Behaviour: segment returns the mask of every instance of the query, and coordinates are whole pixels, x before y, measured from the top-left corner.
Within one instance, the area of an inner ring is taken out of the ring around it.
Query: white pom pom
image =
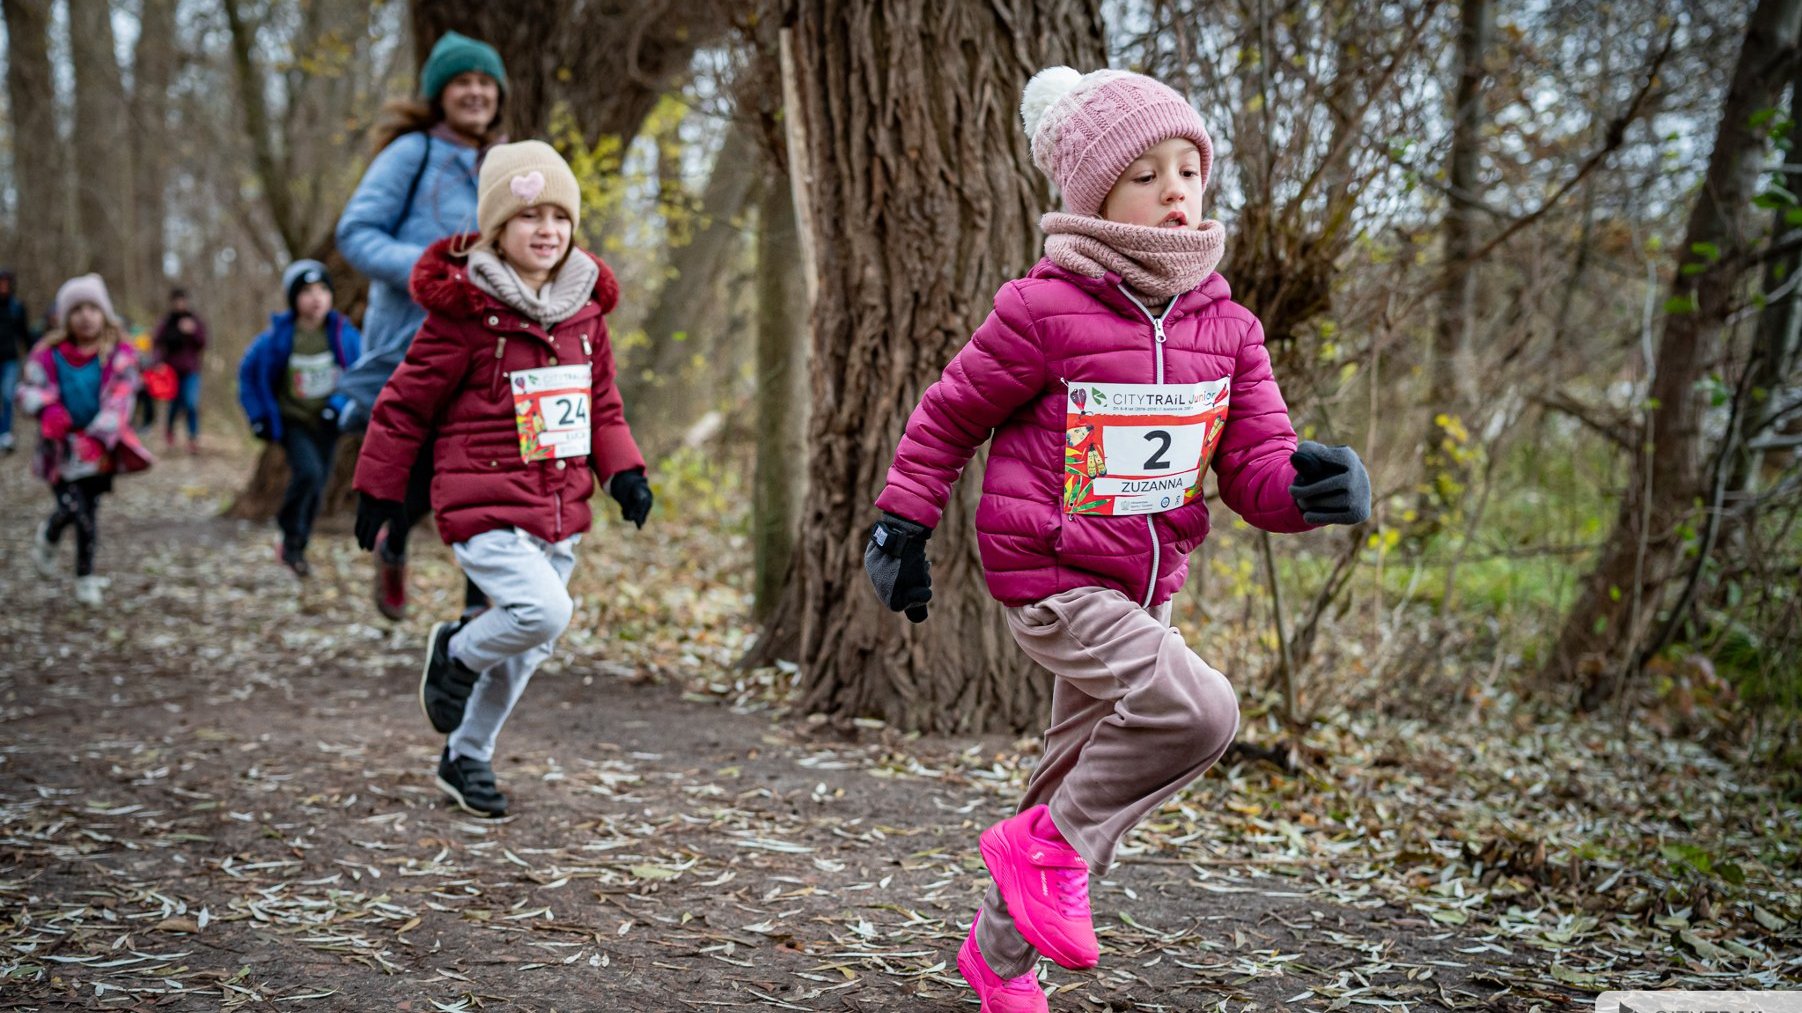
[[[1033,138],[1045,115],[1053,105],[1080,82],[1082,75],[1074,69],[1067,66],[1054,66],[1040,71],[1032,77],[1024,89],[1021,107],[1022,122],[1029,141]]]

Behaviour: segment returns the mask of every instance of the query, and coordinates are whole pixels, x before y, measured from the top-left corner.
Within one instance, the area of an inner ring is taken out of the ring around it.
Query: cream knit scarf
[[[470,279],[477,287],[547,329],[574,315],[588,299],[599,276],[599,266],[580,250],[572,249],[558,273],[545,285],[536,291],[529,290],[516,271],[489,248],[479,247],[467,254]]]
[[[1112,270],[1132,289],[1159,302],[1194,289],[1213,272],[1223,254],[1224,238],[1222,226],[1215,220],[1204,220],[1198,229],[1161,228],[1126,224],[1090,216],[1055,211],[1042,217],[1041,227],[1046,234],[1045,255],[1055,263],[1077,274],[1097,278]]]

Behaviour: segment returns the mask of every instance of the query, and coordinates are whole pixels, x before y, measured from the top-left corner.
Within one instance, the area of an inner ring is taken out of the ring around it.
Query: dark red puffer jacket
[[[609,268],[596,256],[578,248],[571,256],[590,256],[601,269],[591,299],[571,317],[546,330],[475,286],[467,274],[467,258],[450,252],[473,244],[474,235],[436,241],[421,257],[411,275],[410,292],[429,315],[375,403],[355,473],[354,488],[381,499],[404,501],[408,475],[421,447],[436,434],[431,500],[441,537],[448,543],[463,542],[483,532],[511,526],[553,542],[588,530],[592,519],[589,503],[597,480],[646,465],[625,420],[604,315],[617,305],[618,286]],[[591,455],[586,457],[524,461],[509,378],[514,371],[587,362],[591,365]]]

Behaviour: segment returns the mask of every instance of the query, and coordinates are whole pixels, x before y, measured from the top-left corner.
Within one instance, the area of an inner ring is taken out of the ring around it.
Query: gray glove
[[[932,597],[929,564],[925,555],[925,546],[932,529],[886,513],[873,527],[864,555],[866,570],[878,597],[892,611],[904,611],[910,621],[921,624],[927,617],[927,604]]]
[[[1364,522],[1370,515],[1371,489],[1367,470],[1355,451],[1344,445],[1328,446],[1312,441],[1302,441],[1290,458],[1298,476],[1289,490],[1307,522],[1314,525],[1342,524],[1351,525]]]

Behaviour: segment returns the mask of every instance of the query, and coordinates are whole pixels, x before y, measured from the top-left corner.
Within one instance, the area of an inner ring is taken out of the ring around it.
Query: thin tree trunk
[[[1751,361],[1750,398],[1734,441],[1734,457],[1727,488],[1731,498],[1740,498],[1757,491],[1764,454],[1749,445],[1770,427],[1772,418],[1783,402],[1777,397],[1796,362],[1799,336],[1802,332],[1802,298],[1798,298],[1798,271],[1802,269],[1802,249],[1777,259],[1764,269],[1761,292],[1766,302],[1759,316]],[[1792,122],[1802,111],[1802,61],[1798,61],[1790,86],[1789,117]],[[1770,235],[1777,237],[1789,231],[1788,217],[1796,205],[1784,205],[1774,209]],[[1802,165],[1791,159],[1784,184],[1791,194],[1802,193]]]
[[[754,619],[762,625],[772,617],[790,576],[806,475],[805,432],[807,416],[807,308],[792,195],[785,179],[767,180],[760,199],[757,239],[757,453],[753,510],[754,552]]]
[[[74,72],[75,98],[75,143],[68,177],[76,190],[84,262],[88,270],[98,271],[112,288],[117,308],[137,306],[142,298],[128,253],[135,233],[132,176],[132,152],[125,119],[126,102],[107,0],[68,0],[70,49]]]
[[[1449,417],[1456,426],[1474,402],[1470,336],[1476,307],[1477,273],[1471,260],[1478,207],[1480,147],[1485,114],[1482,96],[1484,54],[1489,44],[1491,13],[1489,0],[1463,0],[1460,6],[1456,86],[1452,111],[1452,136],[1447,168],[1449,205],[1443,223],[1444,243],[1439,310],[1435,325],[1423,424],[1422,456],[1425,496],[1421,505],[1422,533],[1456,511],[1471,478],[1468,459],[1460,454],[1453,427],[1440,421]]]
[[[797,579],[803,707],[839,718],[876,717],[903,728],[939,731],[1040,727],[1050,687],[1018,652],[983,584],[971,521],[986,455],[980,452],[955,492],[933,541],[934,598],[931,620],[916,628],[882,607],[868,588],[861,557],[877,495],[906,420],[918,398],[989,310],[995,290],[1037,259],[1036,222],[1048,202],[1044,184],[1032,166],[1017,111],[1021,90],[1032,73],[1055,62],[1090,68],[1106,63],[1099,0],[1003,0],[983,5],[865,0],[805,0],[790,9],[797,89],[809,139],[810,197],[821,283],[813,317],[809,484],[803,515]]]
[[[752,127],[740,119],[729,128],[702,197],[698,223],[685,243],[672,249],[668,274],[642,327],[649,343],[644,369],[630,368],[622,379],[622,397],[633,410],[632,421],[646,426],[647,450],[655,457],[672,450],[689,424],[714,405],[698,388],[697,380],[707,375],[707,363],[721,343],[739,340],[735,335],[719,333],[727,316],[722,282],[743,249],[744,231],[740,220],[754,196],[758,177],[764,173]]]
[[[49,55],[49,32],[52,13],[51,0],[0,0],[7,34],[7,85],[13,136],[12,153],[17,190],[20,228],[15,238],[17,258],[17,290],[35,314],[48,303],[57,284],[69,273],[73,262],[65,240],[73,231],[69,190],[64,181],[66,149],[56,124],[54,81]]]
[[[175,30],[177,0],[143,0],[139,16],[139,36],[134,51],[132,96],[131,101],[136,227],[133,250],[138,260],[139,282],[146,300],[159,298],[166,279],[165,268],[167,188],[170,168],[169,93],[176,69]]]
[[[1776,105],[1789,78],[1802,12],[1802,0],[1761,0],[1753,13],[1725,100],[1705,178],[1687,226],[1667,304],[1668,313],[1652,364],[1647,439],[1636,458],[1614,530],[1580,591],[1543,673],[1547,686],[1577,677],[1587,706],[1600,704],[1629,676],[1660,607],[1668,584],[1682,569],[1686,528],[1693,520],[1693,506],[1703,493],[1700,378],[1720,359],[1723,332],[1743,268],[1747,234],[1744,209],[1749,207],[1765,145],[1765,135],[1753,125],[1753,113]]]
[[[228,25],[238,105],[242,111],[244,131],[249,138],[255,170],[259,178],[269,214],[282,240],[286,257],[291,260],[303,256],[307,245],[305,229],[295,206],[292,176],[284,148],[278,147],[267,102],[264,75],[256,62],[257,28],[245,19],[238,0],[221,0]]]

